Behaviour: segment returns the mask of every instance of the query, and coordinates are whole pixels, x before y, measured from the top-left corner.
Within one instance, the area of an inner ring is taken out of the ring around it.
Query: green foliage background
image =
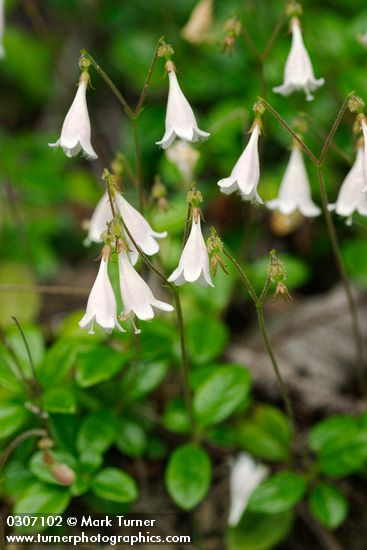
[[[264,66],[265,89],[255,59],[244,42],[238,38],[233,57],[220,52],[225,20],[237,13],[260,50],[264,48],[284,5],[276,0],[231,0],[215,3],[215,19],[209,40],[198,46],[189,45],[179,34],[195,4],[194,0],[80,0],[6,1],[5,59],[0,63],[0,284],[67,284],[89,289],[95,275],[99,246],[84,247],[82,221],[90,216],[103,191],[100,175],[119,149],[134,163],[133,139],[129,121],[102,79],[91,69],[93,89],[87,93],[93,141],[99,160],[67,159],[62,152],[49,150],[47,143],[55,141],[77,85],[79,49],[86,48],[133,104],[138,98],[157,39],[162,35],[174,46],[180,84],[198,116],[201,127],[213,135],[201,146],[196,178],[203,195],[207,227],[214,222],[231,249],[247,260],[256,287],[260,289],[266,272],[268,250],[277,247],[288,268],[288,286],[297,294],[314,294],[328,289],[338,280],[323,219],[303,223],[295,232],[282,238],[274,229],[269,211],[240,203],[239,197],[224,198],[215,182],[229,174],[245,143],[256,97],[263,94],[288,122],[303,111],[327,133],[346,94],[352,90],[366,99],[367,50],[356,38],[367,30],[367,9],[364,0],[304,1],[303,30],[317,77],[325,77],[326,84],[315,93],[315,101],[307,104],[302,93],[286,98],[273,94],[271,88],[281,83],[290,41],[285,25]],[[15,314],[24,326],[42,389],[41,407],[49,412],[56,459],[74,469],[78,477],[71,488],[61,487],[44,467],[40,453],[31,441],[19,447],[5,470],[1,494],[18,511],[63,511],[74,497],[84,496],[89,506],[100,511],[117,511],[137,498],[135,459],[156,460],[174,503],[186,509],[194,507],[208,491],[211,475],[210,452],[187,442],[188,422],[177,383],[180,358],[174,319],[164,317],[143,326],[139,364],[136,355],[137,342],[132,334],[90,337],[77,328],[85,297],[60,297],[1,292],[0,321],[27,377],[31,376],[28,359],[10,316]],[[218,274],[215,291],[184,287],[183,299],[192,369],[191,380],[196,418],[206,444],[222,446],[230,455],[241,448],[277,467],[288,462],[293,434],[282,412],[269,405],[253,403],[249,371],[221,361],[230,337],[230,329],[241,332],[247,298],[236,293],[234,274]],[[284,471],[270,479],[253,498],[240,526],[228,534],[228,545],[234,550],[267,550],[289,533],[296,503],[305,497],[314,516],[327,528],[335,528],[345,519],[347,504],[339,489],[323,480],[308,486],[302,474]],[[164,215],[152,207],[150,215],[155,228],[170,232],[160,255],[167,273],[177,265],[186,210],[185,191],[177,170],[155,144],[163,135],[167,85],[162,61],[158,61],[140,123],[144,183],[148,192],[157,173],[167,186],[172,209]],[[366,418],[343,417],[312,429],[309,443],[321,476],[338,478],[366,470]],[[0,350],[0,436],[4,446],[25,428],[37,427],[38,419],[24,407],[25,393],[17,381],[17,365],[2,343]],[[275,196],[288,158],[289,136],[269,115],[264,116],[265,138],[261,143],[262,173],[259,191],[264,200]],[[336,221],[348,272],[361,287],[367,286],[366,221],[362,218],[350,229],[341,220]],[[324,168],[329,197],[333,201],[349,166],[331,150]],[[354,153],[353,117],[347,113],[334,142],[351,158]],[[321,150],[322,140],[311,123],[304,140],[316,153]],[[320,203],[314,167],[306,160],[315,200]],[[164,438],[152,418],[159,407],[161,425],[172,436]],[[123,187],[132,203],[137,204],[135,193],[127,178]],[[199,472],[185,456],[193,456],[203,465]]]

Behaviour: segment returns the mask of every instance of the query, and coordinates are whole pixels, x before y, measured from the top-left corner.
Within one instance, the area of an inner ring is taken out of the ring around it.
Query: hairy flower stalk
[[[170,60],[168,60],[165,67],[168,74],[169,82],[169,90],[165,126],[165,133],[161,141],[155,142],[164,149],[168,148],[174,141],[178,137],[189,142],[196,142],[202,139],[208,138],[210,134],[199,129],[192,108],[184,95],[179,85],[176,74],[176,69],[174,63]]]
[[[363,216],[367,216],[367,198],[364,192],[365,186],[364,151],[363,139],[360,139],[358,146],[355,161],[343,182],[338,195],[337,201],[333,204],[329,204],[329,210],[334,211],[339,215],[347,218],[346,224],[351,226],[353,213],[357,212]]]
[[[206,246],[201,229],[201,214],[199,208],[194,208],[192,214],[192,224],[190,233],[181,255],[178,266],[169,277],[168,281],[173,283],[178,286],[182,285],[186,282],[197,282],[204,287],[209,286],[214,286],[211,279],[210,270],[209,258]]]
[[[310,185],[304,163],[303,154],[298,142],[294,141],[292,147],[290,158],[282,180],[278,196],[276,199],[267,202],[266,205],[269,209],[280,211],[283,215],[288,215],[298,210],[304,217],[313,217],[317,216],[321,213],[321,209],[312,202]]]
[[[258,149],[258,140],[261,133],[261,122],[260,118],[256,118],[252,128],[249,142],[234,167],[229,177],[219,180],[218,184],[222,192],[226,194],[230,194],[238,189],[243,199],[249,201],[256,201],[261,204],[264,203],[258,194],[257,189],[260,177],[260,167]]]
[[[108,261],[110,253],[110,248],[105,246],[102,253],[102,257],[97,277],[90,293],[88,300],[85,314],[79,323],[80,327],[89,331],[90,334],[94,334],[94,324],[95,322],[103,328],[106,332],[110,333],[115,327],[124,332],[117,319],[117,308],[114,294],[108,274]]]
[[[273,88],[273,91],[282,95],[287,96],[296,91],[302,90],[305,92],[307,101],[313,100],[312,92],[324,84],[324,78],[316,79],[314,75],[313,69],[309,55],[305,47],[300,26],[300,21],[298,17],[292,17],[291,22],[292,42],[291,49],[286,62],[284,73],[284,83],[277,87]]]
[[[77,93],[71,106],[64,120],[59,140],[53,144],[49,144],[50,147],[55,148],[61,146],[68,157],[76,156],[81,150],[87,158],[92,159],[98,158],[91,144],[91,128],[86,99],[86,94],[87,88],[90,82],[90,78],[88,72],[84,70],[80,76]]]
[[[167,312],[171,312],[175,309],[169,304],[160,300],[156,299],[151,290],[147,284],[130,263],[127,252],[122,248],[118,254],[120,288],[124,309],[121,317],[127,318],[131,315],[135,315],[139,320],[147,321],[154,318],[154,312],[153,307]],[[136,334],[141,332],[135,328]]]
[[[267,477],[269,470],[265,465],[258,463],[247,453],[240,453],[232,464],[230,476],[230,505],[228,523],[231,526],[236,526],[239,522],[246,508],[252,493],[261,482]]]

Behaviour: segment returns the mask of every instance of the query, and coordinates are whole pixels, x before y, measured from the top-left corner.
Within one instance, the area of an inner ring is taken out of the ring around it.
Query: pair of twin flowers
[[[151,320],[154,316],[154,308],[166,311],[173,311],[171,305],[156,298],[145,281],[134,268],[140,253],[149,256],[159,252],[157,239],[166,237],[166,233],[156,233],[144,217],[119,193],[112,181],[113,176],[105,173],[108,190],[101,199],[91,219],[88,240],[104,243],[99,271],[89,297],[85,314],[79,324],[92,334],[95,322],[108,332],[116,328],[123,331],[119,321],[131,318],[134,324],[134,316],[141,320]],[[169,89],[164,136],[157,144],[166,150],[177,138],[189,142],[195,142],[209,137],[209,133],[200,130],[191,107],[179,85],[174,64],[169,55],[165,65],[169,80]],[[77,93],[64,121],[60,138],[52,147],[61,146],[68,157],[76,155],[81,151],[91,159],[98,158],[91,144],[91,129],[86,100],[86,93],[90,80],[88,71],[89,61],[82,57],[81,66],[82,70]],[[197,193],[191,209],[191,230],[181,255],[178,266],[167,280],[178,286],[188,282],[198,282],[204,286],[213,285],[210,273],[210,263],[207,249],[201,230],[201,212]],[[245,200],[263,203],[257,191],[260,175],[260,167],[258,151],[258,141],[262,127],[261,116],[264,110],[260,102],[255,109],[255,119],[250,131],[251,136],[245,149],[235,165],[230,176],[217,182],[221,191],[227,194],[237,190]],[[267,203],[268,208],[280,210],[285,215],[297,209],[306,216],[317,216],[321,210],[312,202],[309,184],[300,148],[295,140],[288,166],[282,181],[278,198]],[[285,68],[285,82],[274,90],[287,96],[293,91],[303,89],[310,100],[310,92],[323,84],[323,79],[316,80],[308,54],[304,46],[298,18],[294,17],[291,22],[292,34],[292,46]],[[108,262],[114,248],[118,258],[121,296],[124,306],[121,316],[117,316],[117,305],[108,273]],[[350,216],[343,208],[346,204],[350,205],[351,187],[356,188],[352,172],[343,185],[348,188],[341,194],[335,207],[338,212]],[[367,165],[358,153],[354,173]],[[363,131],[367,133],[364,117],[361,122]]]

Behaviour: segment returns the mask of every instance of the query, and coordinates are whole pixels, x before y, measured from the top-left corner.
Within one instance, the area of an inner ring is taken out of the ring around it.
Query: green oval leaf
[[[308,503],[311,511],[316,520],[317,520],[329,529],[334,529],[341,525],[347,516],[348,508],[348,502],[339,489],[332,485],[324,483],[319,483],[311,492]]]
[[[203,449],[193,444],[188,444],[175,449],[170,458],[168,464],[165,477],[168,492],[176,504],[185,510],[189,510],[196,506],[204,497],[208,490],[210,485],[211,475],[211,465],[210,460],[207,454]]]
[[[99,472],[92,484],[92,490],[98,497],[116,502],[125,503],[135,501],[138,495],[138,489],[135,480],[130,475],[123,471],[115,468],[106,468]]]
[[[224,350],[228,340],[228,330],[224,323],[215,318],[206,316],[189,319],[186,325],[187,344],[190,352],[190,356],[195,364],[205,364],[219,356]]]
[[[116,444],[120,451],[128,456],[135,457],[139,457],[143,455],[147,445],[147,438],[144,429],[138,424],[129,420],[123,419],[118,430],[118,434],[116,440]]]
[[[274,514],[289,511],[303,498],[306,488],[306,484],[304,478],[300,475],[290,471],[282,471],[260,484],[252,494],[248,505],[248,509],[253,512],[269,514]]]
[[[23,405],[13,402],[2,402],[0,409],[0,439],[5,438],[13,434],[19,430],[24,423],[28,415],[27,411]]]
[[[56,387],[52,387],[43,392],[42,397],[43,409],[48,412],[52,413],[71,414],[75,413],[76,409],[76,399],[73,391],[69,388]]]
[[[255,456],[270,461],[282,461],[286,459],[289,453],[292,436],[292,429],[286,416],[279,410],[274,407],[267,405],[260,405],[255,408],[251,418],[242,422],[239,426],[239,442],[241,446]]]
[[[76,380],[81,387],[89,387],[101,382],[108,380],[114,376],[118,372],[119,372],[129,359],[129,356],[115,350],[106,346],[98,345],[94,345],[78,353],[76,361]]]
[[[38,482],[29,487],[18,500],[14,507],[13,512],[19,514],[25,513],[48,514],[58,514],[63,512],[67,507],[71,498],[70,494],[67,488],[58,487]]]
[[[247,400],[251,386],[251,379],[249,371],[242,366],[234,365],[227,365],[214,370],[213,374],[206,379],[198,388],[194,396],[193,405],[194,414],[201,426],[207,426],[218,423],[230,416],[242,404]]]
[[[283,540],[284,540],[290,531],[293,523],[293,512],[289,511],[281,514],[275,514],[271,515],[265,514],[256,514],[246,511],[237,526],[228,530],[228,535],[227,539],[228,545],[228,550],[270,550],[274,548]]]

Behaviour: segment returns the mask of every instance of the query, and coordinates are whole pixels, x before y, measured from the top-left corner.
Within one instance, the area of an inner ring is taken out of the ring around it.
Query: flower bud
[[[170,57],[174,54],[174,50],[172,46],[171,45],[164,42],[158,48],[157,52],[157,56],[160,57],[165,57],[166,59],[170,59]]]
[[[65,486],[71,486],[74,482],[76,478],[75,472],[68,466],[66,464],[54,462],[50,467],[50,471],[55,480],[61,484]]]
[[[303,10],[301,4],[300,4],[294,0],[290,0],[287,6],[286,7],[286,12],[287,16],[293,17],[294,16],[301,15]]]
[[[83,72],[88,71],[90,64],[91,64],[90,59],[83,54],[80,57],[79,62],[79,66],[80,68]]]
[[[362,113],[365,105],[364,101],[359,97],[354,95],[348,99],[348,109],[349,109],[351,113],[360,114]]]
[[[275,250],[271,250],[269,254],[268,275],[271,282],[279,283],[285,281],[286,277],[286,269],[284,263],[280,260],[278,258]]]
[[[199,206],[203,201],[203,197],[200,191],[198,191],[194,185],[192,185],[189,190],[187,194],[187,202],[194,208],[198,208]]]

